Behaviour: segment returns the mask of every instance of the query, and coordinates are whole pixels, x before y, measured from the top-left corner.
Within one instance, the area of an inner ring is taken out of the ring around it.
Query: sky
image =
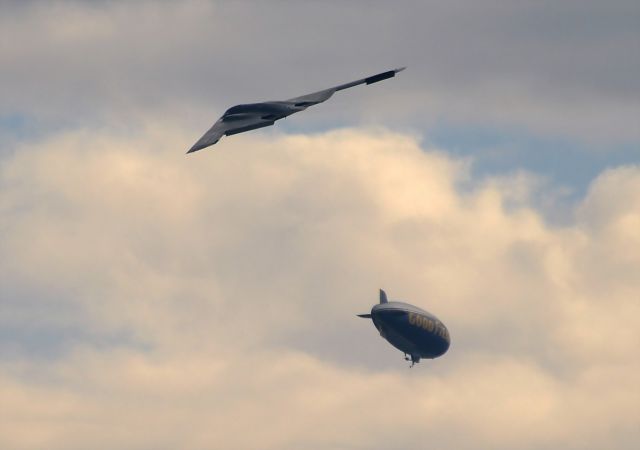
[[[159,1],[0,2],[0,432],[2,449],[419,449],[424,447],[447,449],[635,449],[640,438],[640,165],[640,6],[637,1],[552,1],[454,0],[449,2]],[[329,101],[261,130],[223,139],[213,147],[185,157],[185,153],[228,107],[240,103],[290,98],[401,66],[409,67],[392,80],[339,92]],[[453,342],[447,355],[409,368],[401,353],[381,338],[370,322],[355,317],[377,303],[378,290],[432,312],[447,325]]]

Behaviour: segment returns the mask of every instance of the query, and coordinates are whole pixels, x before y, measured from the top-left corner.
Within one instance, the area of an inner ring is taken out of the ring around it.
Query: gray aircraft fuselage
[[[380,335],[396,348],[408,355],[407,360],[412,360],[412,365],[422,358],[432,359],[441,356],[446,353],[450,345],[450,336],[447,328],[439,319],[429,312],[410,304],[396,301],[387,301],[385,292],[381,290],[380,295],[380,303],[373,306],[370,314],[363,314],[358,316],[365,318],[371,318]]]

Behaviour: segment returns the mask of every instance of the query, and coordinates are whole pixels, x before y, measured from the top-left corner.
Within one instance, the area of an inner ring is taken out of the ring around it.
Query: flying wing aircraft
[[[321,103],[329,99],[335,92],[362,84],[372,84],[395,76],[395,74],[405,69],[404,67],[384,72],[365,78],[283,101],[270,101],[258,103],[236,105],[228,109],[204,135],[191,147],[187,153],[191,153],[213,145],[218,142],[220,138],[272,125],[277,121],[290,115],[304,110],[311,106]]]

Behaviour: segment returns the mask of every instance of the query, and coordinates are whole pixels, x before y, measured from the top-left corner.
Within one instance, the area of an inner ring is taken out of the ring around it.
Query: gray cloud
[[[196,123],[205,127],[229,103],[293,96],[385,68],[408,64],[411,70],[372,97],[353,91],[347,99],[336,98],[330,111],[316,110],[314,123],[326,124],[388,121],[421,129],[444,123],[521,128],[533,132],[589,140],[638,141],[636,118],[639,114],[639,59],[635,57],[639,37],[636,25],[640,14],[637,2],[622,0],[611,2],[552,2],[518,3],[500,1],[404,2],[400,5],[367,2],[366,9],[361,3],[269,2],[73,2],[5,4],[0,28],[5,44],[0,51],[3,115],[23,114],[63,122],[102,121],[126,124],[142,115],[167,115],[182,123]],[[394,112],[377,113],[384,107],[394,107]]]

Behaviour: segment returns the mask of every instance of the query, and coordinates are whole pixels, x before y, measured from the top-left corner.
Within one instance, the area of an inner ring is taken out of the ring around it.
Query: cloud
[[[229,104],[295,96],[392,67],[406,65],[410,68],[392,90],[382,89],[372,98],[359,91],[349,92],[349,99],[334,98],[338,104],[331,111],[313,110],[317,121],[326,129],[336,124],[389,123],[422,129],[442,125],[491,127],[607,144],[637,142],[639,65],[633,54],[638,40],[637,19],[640,12],[634,1],[562,3],[544,2],[528,5],[492,1],[404,2],[402,9],[382,2],[369,6],[365,16],[362,3],[288,3],[191,1],[179,2],[17,2],[5,4],[0,22],[0,34],[7,45],[0,47],[0,94],[3,99],[0,116],[26,117],[45,126],[114,122],[125,126],[151,115],[170,115],[174,120],[205,127]]]
[[[633,448],[637,442],[640,395],[636,380],[640,368],[635,351],[640,343],[638,304],[639,236],[640,169],[631,165],[603,172],[577,207],[574,222],[562,227],[548,225],[531,202],[535,189],[547,189],[528,174],[480,180],[469,177],[471,161],[452,158],[438,149],[422,149],[415,137],[380,129],[355,128],[311,135],[249,134],[226,140],[222,147],[187,157],[182,154],[191,132],[168,121],[152,122],[134,134],[89,130],[60,133],[19,147],[0,165],[0,275],[3,339],[0,384],[3,405],[0,444],[3,448],[85,448],[99,442],[106,448],[422,448],[427,445],[443,448]],[[436,313],[449,327],[454,342],[448,355],[408,371],[397,352],[378,337],[372,325],[353,316],[374,304],[377,288]],[[58,343],[36,337],[69,334]]]

